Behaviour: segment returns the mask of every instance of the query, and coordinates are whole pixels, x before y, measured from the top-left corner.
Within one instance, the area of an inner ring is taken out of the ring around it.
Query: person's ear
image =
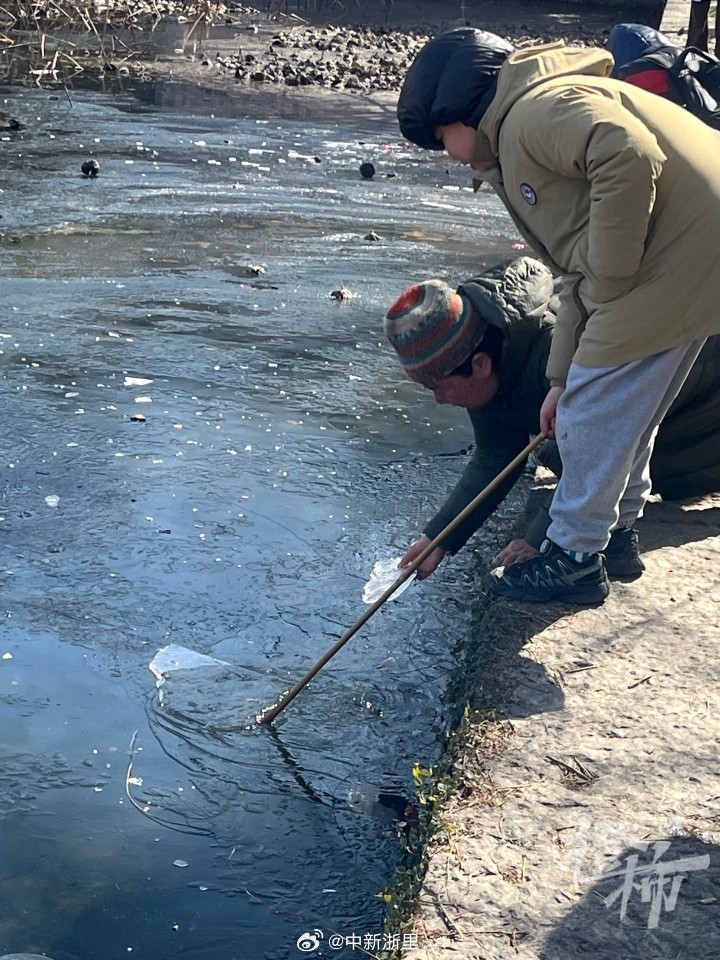
[[[472,363],[473,375],[482,379],[487,379],[493,372],[492,360],[489,354],[482,352],[478,352],[473,355]]]

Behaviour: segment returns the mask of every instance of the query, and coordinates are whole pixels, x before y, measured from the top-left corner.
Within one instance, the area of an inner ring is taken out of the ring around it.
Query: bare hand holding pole
[[[526,447],[431,541],[425,547],[401,572],[397,579],[336,642],[316,664],[286,693],[281,698],[278,703],[267,709],[256,717],[256,723],[261,724],[272,722],[277,716],[367,621],[420,566],[423,562],[479,505],[492,492],[515,470],[546,437],[541,433],[534,437]]]

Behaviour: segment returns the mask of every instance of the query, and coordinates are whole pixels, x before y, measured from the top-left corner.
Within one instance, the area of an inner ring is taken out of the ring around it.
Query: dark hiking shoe
[[[622,528],[614,531],[607,546],[603,552],[607,573],[612,578],[627,580],[638,579],[646,568],[640,556],[638,534],[634,528]]]
[[[488,578],[488,585],[493,592],[510,599],[538,602],[559,601],[575,604],[598,604],[605,600],[610,590],[602,554],[594,554],[585,562],[577,562],[550,540],[544,540],[540,554],[527,560],[493,570]]]

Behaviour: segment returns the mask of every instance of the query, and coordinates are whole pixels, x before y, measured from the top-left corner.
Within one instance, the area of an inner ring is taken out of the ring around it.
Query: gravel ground
[[[606,16],[592,18],[536,12],[526,5],[489,3],[472,5],[481,12],[470,18],[451,15],[462,11],[463,4],[396,0],[389,9],[383,0],[342,8],[310,11],[303,9],[270,19],[260,11],[236,10],[229,16],[238,32],[230,41],[213,39],[212,31],[200,49],[188,54],[216,74],[221,74],[238,84],[280,84],[291,87],[310,87],[371,93],[386,91],[397,92],[407,69],[415,54],[433,33],[469,22],[502,35],[519,46],[561,38],[572,44],[604,44],[611,22]],[[438,19],[438,10],[446,15]]]
[[[23,44],[44,33],[43,51],[52,53],[63,28],[72,23],[76,32],[59,46],[73,58],[65,60],[63,78],[75,71],[77,61],[91,72],[99,65],[106,71],[120,70],[124,74],[161,75],[189,79],[201,85],[234,87],[271,85],[347,91],[362,94],[397,92],[411,60],[430,35],[468,23],[496,33],[521,46],[563,38],[568,44],[603,44],[615,17],[606,13],[572,13],[577,7],[559,3],[474,0],[344,0],[288,0],[282,13],[279,0],[268,0],[264,10],[245,4],[211,5],[208,0],[195,0],[190,4],[167,0],[96,0],[93,9],[41,0],[32,6],[37,19],[11,22],[6,11],[0,9],[0,28]],[[3,47],[0,59],[7,63],[15,54],[12,48]]]
[[[512,4],[473,4],[478,12],[471,18],[446,16],[438,20],[438,10],[452,14],[455,4],[396,0],[389,9],[382,0],[346,9],[336,18],[309,11],[296,14],[277,18],[269,25],[260,14],[243,13],[243,25],[255,42],[248,43],[248,35],[240,38],[241,52],[228,55],[216,52],[214,63],[238,82],[278,83],[293,87],[312,86],[365,92],[397,91],[414,56],[431,34],[468,22],[504,36],[519,46],[561,38],[572,44],[604,44],[610,24],[606,18],[584,19],[533,12],[531,8]],[[210,49],[210,39],[205,45],[206,51]],[[458,14],[464,5],[458,3]]]

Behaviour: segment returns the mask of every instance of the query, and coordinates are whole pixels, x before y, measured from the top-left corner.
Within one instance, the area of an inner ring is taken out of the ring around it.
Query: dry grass
[[[224,5],[210,0],[10,0],[0,6],[0,81],[25,83],[41,86],[66,86],[92,66],[111,72],[125,69],[128,62],[140,58],[149,44],[149,37],[157,25],[168,15],[187,22],[186,40],[190,39],[200,25],[214,23],[225,11]]]

